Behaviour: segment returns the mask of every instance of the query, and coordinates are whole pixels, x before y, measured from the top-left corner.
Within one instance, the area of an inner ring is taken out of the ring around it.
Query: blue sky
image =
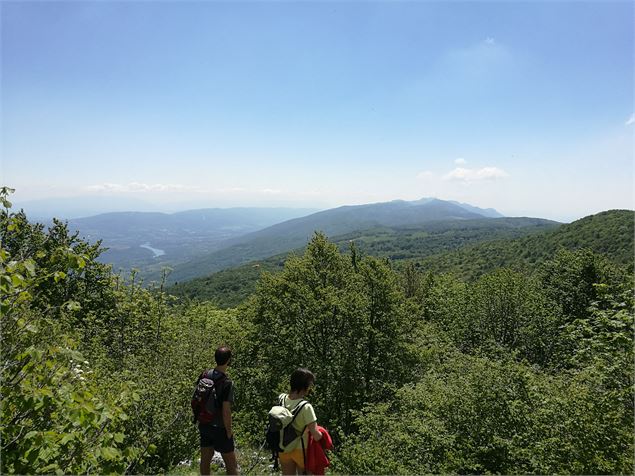
[[[16,188],[16,201],[67,196],[141,200],[170,209],[205,206],[276,206],[321,207],[433,196],[494,208],[508,215],[527,215],[569,220],[610,208],[633,208],[634,56],[633,2],[198,2],[2,2],[2,182]]]

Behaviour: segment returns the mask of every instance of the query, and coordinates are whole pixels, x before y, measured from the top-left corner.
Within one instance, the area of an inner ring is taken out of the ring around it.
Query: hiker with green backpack
[[[306,465],[306,450],[308,443],[308,437],[309,431],[316,442],[322,438],[322,434],[317,430],[317,419],[313,407],[306,399],[315,381],[315,375],[306,368],[298,368],[290,375],[290,393],[279,395],[277,404],[269,411],[269,423],[267,435],[267,441],[273,453],[274,459],[274,464],[277,470],[277,458],[279,458],[283,475],[293,475],[304,472]]]

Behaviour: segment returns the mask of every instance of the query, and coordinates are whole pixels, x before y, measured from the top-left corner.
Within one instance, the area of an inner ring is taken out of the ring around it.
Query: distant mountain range
[[[430,198],[414,201],[398,200],[387,202],[353,206],[344,206],[319,212],[306,216],[289,220],[234,239],[227,240],[220,249],[205,256],[198,257],[193,261],[175,266],[170,276],[170,282],[182,281],[246,263],[302,247],[317,230],[329,236],[335,236],[375,228],[379,226],[393,227],[414,226],[437,221],[458,221],[498,217],[503,216],[492,209],[483,209],[469,205]]]
[[[110,196],[86,196],[84,197],[62,197],[23,201],[16,200],[13,205],[16,210],[23,209],[30,219],[36,221],[45,221],[53,218],[70,219],[92,216],[105,213],[133,211],[146,212],[158,212],[162,211],[158,206],[138,199]]]
[[[163,240],[162,234],[183,234],[188,235],[214,233],[231,235],[249,233],[270,226],[277,223],[315,212],[315,209],[271,208],[213,208],[210,209],[191,210],[173,213],[143,212],[119,212],[107,213],[89,217],[67,220],[70,226],[79,230],[86,234],[93,232],[103,238],[118,237],[125,235],[154,233],[147,238]]]
[[[484,209],[472,206],[471,205],[454,201],[450,201],[448,202],[459,206],[465,209],[486,217],[495,218],[499,218],[504,216],[492,208]]]
[[[567,225],[538,218],[506,218],[432,222],[415,227],[394,228],[379,227],[330,238],[346,253],[352,240],[361,254],[389,258],[397,269],[411,262],[423,273],[450,273],[468,280],[475,279],[500,267],[506,267],[532,272],[562,248],[570,250],[586,248],[603,255],[608,259],[632,272],[634,264],[635,213],[631,210],[611,210],[586,217]],[[222,307],[235,307],[255,291],[257,282],[263,271],[275,273],[282,269],[289,253],[286,253],[255,261],[171,286],[167,291],[177,296],[198,300],[210,300]],[[303,249],[292,251],[301,255]]]
[[[69,229],[92,242],[102,239],[102,245],[107,249],[100,258],[103,262],[112,264],[115,271],[128,271],[132,268],[138,269],[140,276],[147,280],[158,280],[164,267],[171,267],[170,283],[207,275],[216,271],[303,247],[317,230],[333,237],[383,227],[415,227],[435,222],[446,223],[499,218],[503,216],[494,209],[483,209],[468,204],[431,198],[424,198],[415,201],[395,201],[342,207],[321,211],[309,209],[275,208],[219,208],[191,210],[174,213],[146,212],[115,212],[68,220]]]
[[[140,270],[141,276],[159,275],[162,268],[169,267],[206,255],[220,248],[225,241],[269,226],[284,221],[314,212],[314,209],[272,208],[230,208],[226,209],[205,209],[184,211],[170,214],[154,212],[114,212],[89,217],[68,220],[69,229],[92,242],[103,239],[103,246],[109,248],[99,257],[103,261],[113,265],[114,270],[129,270],[134,267]]]

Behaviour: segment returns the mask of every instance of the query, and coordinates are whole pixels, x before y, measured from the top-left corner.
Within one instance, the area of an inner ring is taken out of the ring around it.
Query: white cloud
[[[510,175],[502,169],[495,167],[486,167],[475,171],[477,181],[478,180],[490,180],[495,179],[506,178]]]
[[[95,185],[91,185],[83,187],[84,192],[85,191],[91,192],[110,191],[120,191],[120,190],[123,186],[119,184],[105,183],[106,184]]]
[[[469,177],[474,175],[474,171],[466,168],[457,167],[442,178],[445,180],[465,180]]]
[[[495,43],[495,39],[491,37],[487,37],[485,41],[485,44],[490,45],[494,45]]]
[[[240,187],[230,187],[228,188],[221,188],[216,190],[217,192],[222,193],[237,193],[249,191],[247,189]]]
[[[463,158],[458,158],[453,162],[458,165],[464,165],[468,162]]]
[[[627,121],[626,120],[625,126],[629,126],[630,125],[635,124],[635,113],[631,115]]]
[[[82,188],[84,191],[91,192],[110,192],[115,193],[160,192],[164,192],[182,190],[191,190],[194,188],[179,184],[147,184],[136,182],[132,182],[127,184],[121,184],[109,183],[90,185]]]
[[[261,193],[270,194],[279,194],[283,192],[280,190],[267,188],[265,189],[260,190]]]
[[[479,169],[470,169],[461,167],[457,167],[444,176],[443,179],[449,181],[474,182],[500,179],[508,177],[508,173],[501,169],[496,167],[486,167]]]
[[[434,176],[433,172],[429,171],[422,171],[417,175],[417,179],[419,179],[423,180],[432,178]]]

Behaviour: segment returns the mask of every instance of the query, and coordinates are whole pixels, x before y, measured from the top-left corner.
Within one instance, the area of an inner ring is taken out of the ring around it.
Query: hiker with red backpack
[[[226,374],[231,358],[231,350],[227,347],[219,347],[215,352],[216,368],[204,371],[197,380],[192,400],[192,406],[194,422],[198,423],[201,453],[200,470],[200,475],[209,475],[211,461],[215,451],[219,451],[224,461],[227,475],[237,475],[237,463],[234,448],[232,425],[231,405],[234,401],[234,387],[233,383]]]

